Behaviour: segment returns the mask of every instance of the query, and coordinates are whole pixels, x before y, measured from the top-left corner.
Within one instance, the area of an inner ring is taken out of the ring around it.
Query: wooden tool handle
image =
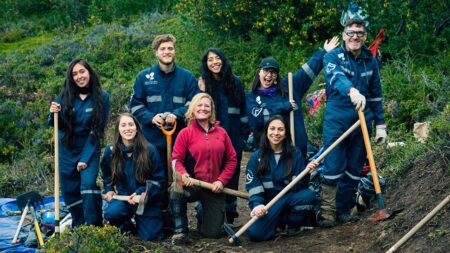
[[[295,147],[295,138],[294,119],[294,110],[290,111],[290,129],[292,141],[292,143]],[[289,97],[289,101],[290,103],[293,99],[293,77],[292,72],[289,72],[288,75],[288,81]],[[299,103],[301,101],[296,101],[296,103]]]
[[[209,190],[213,189],[213,184],[209,183],[196,179],[192,178],[186,179],[187,178],[183,176],[182,179],[184,183],[186,180],[190,180],[195,185]],[[235,190],[228,188],[224,187],[226,188],[223,188],[222,192],[226,194],[231,195],[242,198],[247,199],[249,198],[248,193],[243,192]]]
[[[54,185],[55,216],[55,236],[59,236],[60,232],[60,204],[59,183],[59,154],[58,125],[58,112],[54,112],[54,144],[55,148],[54,153],[55,166]]]
[[[26,205],[22,213],[20,221],[12,241],[11,243],[13,244],[17,243],[18,236],[19,236],[21,228],[23,225],[25,219],[28,212],[28,205]]]

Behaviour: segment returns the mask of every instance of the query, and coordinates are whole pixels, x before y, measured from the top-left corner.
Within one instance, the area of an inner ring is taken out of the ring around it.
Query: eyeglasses
[[[352,37],[356,34],[358,38],[364,37],[367,33],[364,31],[358,31],[346,30],[348,31],[344,31],[344,32],[347,36]]]
[[[271,76],[276,77],[277,77],[278,73],[274,70],[272,69],[262,69],[262,71],[264,75],[268,75],[270,72]]]

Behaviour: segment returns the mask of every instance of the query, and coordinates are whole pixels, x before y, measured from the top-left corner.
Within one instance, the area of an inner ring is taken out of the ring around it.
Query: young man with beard
[[[152,47],[158,62],[156,65],[140,72],[136,78],[133,89],[130,101],[131,112],[138,120],[142,126],[144,135],[147,140],[157,148],[161,160],[164,161],[167,154],[167,147],[166,138],[160,128],[173,126],[175,122],[177,123],[176,130],[173,136],[174,139],[179,131],[185,127],[184,115],[193,96],[199,92],[197,81],[193,74],[189,71],[175,64],[175,47],[176,39],[172,34],[157,35],[152,43]],[[165,161],[163,164],[167,181],[167,165]],[[166,196],[165,200],[169,200]]]
[[[364,21],[357,19],[349,19],[342,34],[343,43],[341,47],[335,49],[324,56],[324,64],[326,85],[327,103],[324,118],[323,132],[324,148],[328,147],[358,120],[357,110],[363,109],[369,132],[371,131],[371,122],[375,121],[376,129],[375,142],[380,145],[384,143],[386,136],[379,71],[377,62],[368,49],[364,44],[367,38],[367,33]],[[325,227],[331,227],[335,225],[335,220],[342,223],[356,221],[358,217],[349,213],[355,203],[354,199],[356,188],[360,179],[362,168],[366,159],[366,152],[361,130],[358,128],[338,145],[325,157],[322,175],[321,196],[321,217],[320,226]]]

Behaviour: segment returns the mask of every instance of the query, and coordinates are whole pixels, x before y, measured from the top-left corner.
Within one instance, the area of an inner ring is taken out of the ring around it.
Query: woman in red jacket
[[[187,236],[188,226],[186,211],[187,202],[200,201],[203,207],[203,217],[200,217],[199,232],[204,236],[208,238],[219,238],[222,234],[222,227],[224,222],[225,202],[225,196],[221,192],[233,175],[236,165],[236,153],[233,147],[230,139],[226,132],[219,124],[216,120],[213,100],[210,95],[203,93],[199,93],[193,98],[186,114],[186,118],[188,126],[181,130],[175,142],[172,155],[172,160],[176,162],[176,172],[181,176],[190,177],[213,184],[213,190],[208,190],[194,186],[189,181],[185,183],[183,189],[185,194],[171,196],[171,208],[175,226],[172,242],[177,243],[189,241]]]

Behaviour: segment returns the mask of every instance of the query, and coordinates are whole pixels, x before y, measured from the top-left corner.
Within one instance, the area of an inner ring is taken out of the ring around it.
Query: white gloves
[[[376,128],[375,144],[380,145],[384,144],[387,136],[386,129],[386,125],[384,124],[382,125],[377,125]]]
[[[355,107],[355,108],[358,112],[359,109],[364,110],[366,102],[366,100],[364,96],[356,89],[355,88],[351,88],[349,94],[351,101]]]

